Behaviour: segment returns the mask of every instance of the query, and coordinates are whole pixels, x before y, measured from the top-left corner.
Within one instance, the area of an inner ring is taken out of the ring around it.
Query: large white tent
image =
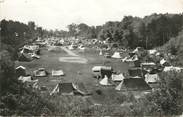
[[[159,81],[160,79],[159,80],[159,75],[157,74],[146,74],[145,77],[145,81],[148,83],[155,83]]]
[[[125,78],[122,73],[120,74],[112,74],[112,80],[115,81],[121,81]]]
[[[101,49],[99,55],[103,55],[102,51]]]
[[[114,55],[113,53],[112,58],[120,58],[118,59],[122,58],[119,52],[114,52]]]
[[[99,83],[102,85],[106,85],[104,86],[111,85],[111,83],[109,83],[109,80],[107,76],[105,74],[105,76]]]

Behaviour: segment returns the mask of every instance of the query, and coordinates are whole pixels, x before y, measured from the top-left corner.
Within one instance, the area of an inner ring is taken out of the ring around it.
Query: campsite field
[[[123,73],[127,72],[128,68],[129,68],[128,64],[122,62],[118,59],[106,58],[103,56],[99,56],[99,51],[94,49],[86,49],[85,51],[77,50],[72,50],[72,53],[73,52],[81,58],[87,59],[87,63],[63,62],[59,60],[60,58],[65,57],[74,57],[59,47],[57,47],[57,50],[52,51],[48,51],[47,47],[43,47],[42,49],[41,47],[41,58],[30,62],[16,62],[16,66],[17,66],[21,65],[26,67],[28,75],[29,74],[33,74],[33,71],[39,68],[44,68],[48,71],[49,75],[46,77],[42,77],[38,78],[39,80],[39,85],[42,86],[46,86],[49,92],[55,87],[58,82],[73,82],[75,83],[80,82],[84,83],[85,86],[87,90],[93,93],[93,95],[91,98],[92,102],[97,103],[104,103],[108,102],[105,100],[113,100],[114,102],[119,104],[121,96],[122,95],[114,90],[115,86],[103,87],[98,84],[98,80],[93,77],[92,71],[92,67],[96,65],[108,65],[113,67],[114,71]],[[65,76],[59,77],[52,77],[51,74],[51,70],[55,70],[57,69],[61,69],[65,72]],[[101,90],[103,94],[104,95],[100,95],[100,96],[96,94],[96,90]],[[114,97],[119,99],[114,99]]]

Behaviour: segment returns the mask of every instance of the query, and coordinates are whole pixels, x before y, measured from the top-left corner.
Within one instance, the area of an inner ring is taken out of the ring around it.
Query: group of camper
[[[38,82],[39,82],[39,78],[42,77],[47,77],[50,73],[44,68],[40,68],[32,72],[34,73],[31,74],[27,74],[27,71],[25,67],[23,66],[18,66],[18,68],[17,66],[15,70],[16,72],[16,76],[18,79],[20,81],[26,85],[26,86],[31,87],[36,89],[40,89],[42,87],[39,87]],[[54,77],[58,77],[63,76],[65,75],[63,71],[64,70],[58,69],[57,70],[53,70],[51,71],[51,75]]]
[[[24,45],[23,47],[19,49],[18,58],[19,61],[30,61],[34,59],[39,59],[40,58],[39,54],[40,56],[40,50],[39,45]]]
[[[145,55],[150,57],[148,58],[155,57],[156,59],[154,62],[153,59],[152,59],[144,61],[144,58],[143,60],[142,55],[144,52],[143,48],[139,47],[136,48],[136,49],[131,52],[129,52],[129,54],[127,57],[123,58],[121,57],[121,53],[119,52],[114,52],[114,54],[110,57],[112,58],[121,59],[122,62],[125,62],[129,64],[130,68],[129,70],[128,68],[128,73],[120,73],[116,74],[110,66],[94,66],[92,69],[94,75],[98,80],[99,78],[99,84],[103,86],[107,86],[116,85],[116,90],[149,90],[158,88],[156,84],[160,81],[159,74],[159,73],[164,72],[172,71],[181,72],[183,71],[183,68],[179,67],[175,67],[170,64],[157,50],[148,50],[147,55]],[[101,49],[99,55],[103,55]]]

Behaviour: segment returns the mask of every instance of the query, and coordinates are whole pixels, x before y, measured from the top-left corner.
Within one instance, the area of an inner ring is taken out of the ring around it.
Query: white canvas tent
[[[172,71],[180,72],[183,71],[183,68],[179,67],[170,66],[166,66],[163,71],[165,72]]]
[[[17,79],[19,80],[23,82],[23,83],[28,82],[38,82],[38,78],[37,80],[32,80],[31,76],[21,76]]]
[[[16,73],[17,77],[21,76],[25,76],[26,74],[26,68],[23,66],[19,66],[17,67],[16,68]]]
[[[116,52],[110,57],[115,58],[119,58],[120,60],[121,56],[119,52]]]
[[[99,82],[101,85],[105,85],[106,86],[111,85],[111,83],[109,83],[109,80],[107,76],[105,74],[105,77]]]
[[[145,81],[148,83],[155,83],[159,81],[160,79],[159,80],[159,75],[157,74],[146,74],[145,77]]]
[[[103,66],[94,66],[92,69],[93,72],[100,72],[100,71],[102,67]]]
[[[141,66],[153,66],[157,65],[153,62],[144,62],[146,63],[141,63]]]
[[[157,50],[153,49],[148,51],[150,55],[156,54],[157,52]]]
[[[37,77],[42,77],[47,76],[47,73],[45,69],[43,68],[39,68],[39,69],[34,71],[34,75]]]
[[[64,76],[64,72],[61,70],[52,70],[52,76]]]
[[[23,77],[25,76],[21,76],[17,79],[19,80],[23,82],[23,83],[27,81],[27,82],[31,82],[32,80],[31,81],[31,76],[27,76]]]
[[[119,85],[116,85],[118,86],[114,89],[120,91],[122,87],[123,83],[123,79]]]
[[[163,58],[160,62],[161,66],[162,65],[167,62],[166,61],[165,58],[164,60]]]
[[[125,78],[122,73],[120,74],[112,74],[112,81],[121,81]]]
[[[23,70],[27,69],[23,66],[20,66],[16,67],[16,71],[18,69],[25,69]]]
[[[165,59],[161,59],[163,60],[160,60],[160,64],[163,66],[169,66],[170,65]]]
[[[50,95],[56,94],[59,93],[59,85],[58,83],[52,91],[51,91]]]
[[[99,55],[103,55],[102,51],[101,49]]]

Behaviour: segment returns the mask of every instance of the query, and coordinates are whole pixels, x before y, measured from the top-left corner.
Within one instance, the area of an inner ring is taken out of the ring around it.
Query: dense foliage
[[[108,22],[104,24],[100,33],[99,34],[99,39],[106,40],[104,39],[109,38],[113,41],[116,42],[120,42],[124,44],[127,44],[123,46],[128,46],[132,48],[139,46],[146,48],[151,48],[159,46],[161,46],[167,42],[171,37],[175,37],[181,29],[183,25],[183,15],[181,14],[156,14],[152,14],[152,15],[141,18],[129,16],[125,16],[121,22]]]
[[[175,62],[174,60],[174,64],[179,65],[183,65],[183,29],[179,32],[178,36],[175,37],[170,39],[171,40],[167,41],[169,42],[164,45],[164,49],[166,50],[173,55],[177,56]]]
[[[18,48],[19,47],[23,46],[25,43],[34,41],[32,39],[36,37],[36,35],[40,34],[36,32],[41,30],[41,27],[38,27],[35,31],[35,26],[34,22],[29,22],[29,24],[28,25],[18,22],[2,20],[1,23],[1,28],[0,49],[0,115],[6,116],[9,115],[40,115],[44,113],[45,114],[50,114],[53,112],[55,112],[54,108],[51,103],[45,99],[41,98],[40,94],[27,87],[16,79],[14,61],[16,58],[16,52]]]

